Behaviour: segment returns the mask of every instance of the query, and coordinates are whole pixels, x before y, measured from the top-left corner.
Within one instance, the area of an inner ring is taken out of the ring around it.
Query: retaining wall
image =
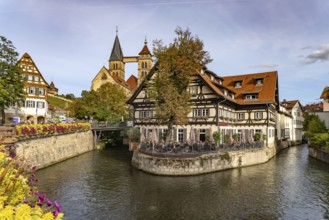
[[[177,175],[181,176],[186,175],[195,175],[213,172],[223,170],[254,165],[264,163],[271,159],[277,153],[277,149],[274,145],[270,147],[265,147],[261,149],[255,149],[240,151],[220,152],[204,154],[200,156],[187,158],[171,157],[164,158],[162,157],[157,157],[153,155],[147,155],[139,151],[134,151],[132,162],[133,166],[139,169],[149,173],[160,175]]]
[[[318,149],[311,147],[309,147],[309,155],[312,157],[327,163],[329,163],[329,152],[322,151]]]
[[[74,157],[89,151],[93,150],[93,136],[91,130],[86,132],[82,132],[45,137],[33,139],[22,140],[16,143],[16,156],[23,158],[30,164],[37,166],[37,170],[59,162],[65,160],[69,158]]]

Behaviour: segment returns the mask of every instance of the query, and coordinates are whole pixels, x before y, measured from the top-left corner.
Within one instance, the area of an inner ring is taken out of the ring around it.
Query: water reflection
[[[301,147],[293,147],[283,152],[266,164],[198,176],[184,177],[166,177],[147,174],[135,169],[130,165],[131,153],[126,149],[118,148],[91,152],[39,171],[37,172],[40,190],[46,193],[50,198],[59,200],[63,206],[67,219],[321,219],[328,218],[329,198],[329,165],[308,157],[306,145]]]

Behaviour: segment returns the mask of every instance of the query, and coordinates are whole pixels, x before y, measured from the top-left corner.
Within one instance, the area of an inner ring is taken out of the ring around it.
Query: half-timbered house
[[[190,102],[192,111],[188,114],[189,122],[185,125],[178,125],[174,126],[172,140],[174,142],[184,142],[205,141],[211,139],[213,131],[221,131],[222,141],[226,140],[242,142],[250,142],[254,141],[255,134],[260,133],[259,137],[263,138],[265,143],[269,145],[274,145],[276,125],[276,116],[279,106],[278,75],[276,71],[223,77],[221,77],[209,70],[205,69],[200,71],[196,74],[191,75],[190,83],[188,89],[191,95]],[[145,81],[142,82],[127,103],[133,106],[133,116],[134,126],[140,127],[144,137],[152,137],[151,132],[156,132],[158,138],[161,140],[167,131],[166,125],[159,125],[157,122],[153,103],[148,99],[146,91],[147,87],[146,81],[151,80],[157,70],[155,66],[148,74]]]

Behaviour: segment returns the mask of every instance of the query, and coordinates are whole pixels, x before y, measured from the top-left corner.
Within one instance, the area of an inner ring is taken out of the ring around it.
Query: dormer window
[[[232,99],[235,99],[235,97],[233,93],[232,95]]]
[[[210,78],[212,82],[213,80],[214,82],[214,78],[215,79],[213,75],[212,74]]]
[[[204,76],[205,72],[202,68],[200,72],[202,76],[203,74]]]
[[[258,94],[246,94],[245,96],[245,100],[257,100],[258,98]]]
[[[256,79],[256,85],[259,86],[263,85],[263,79]]]
[[[224,94],[226,97],[228,93],[227,90],[224,89]]]
[[[235,88],[241,88],[242,84],[242,81],[236,81],[235,84]]]
[[[218,80],[218,82],[221,86],[222,85],[222,81],[220,80]]]

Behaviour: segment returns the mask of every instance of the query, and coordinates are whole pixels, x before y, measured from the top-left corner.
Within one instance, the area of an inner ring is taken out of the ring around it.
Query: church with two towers
[[[111,54],[109,59],[109,63],[108,68],[104,66],[101,68],[92,81],[91,89],[96,90],[102,85],[109,82],[121,86],[125,91],[127,97],[131,96],[141,81],[153,67],[153,63],[152,56],[148,48],[146,38],[142,49],[137,56],[124,56],[122,50],[117,31]],[[125,63],[138,63],[137,78],[132,74],[126,81],[125,79]]]

